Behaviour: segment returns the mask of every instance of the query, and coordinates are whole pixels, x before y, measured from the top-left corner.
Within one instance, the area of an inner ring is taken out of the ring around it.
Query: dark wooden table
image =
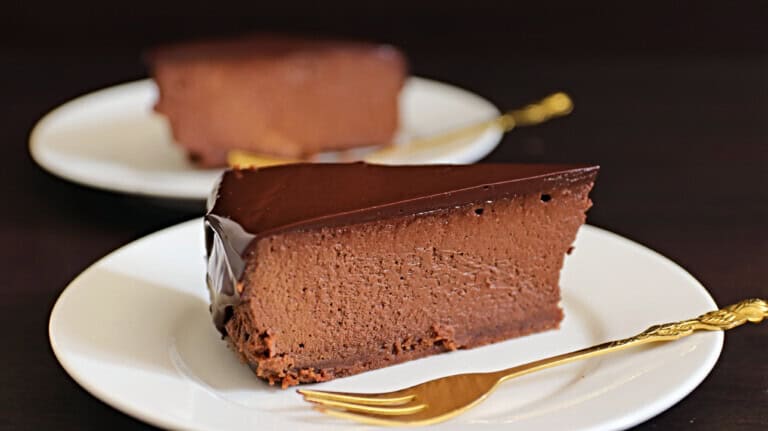
[[[513,107],[560,88],[573,94],[577,108],[570,117],[539,127],[511,132],[488,161],[590,161],[602,164],[589,221],[656,249],[684,266],[705,285],[720,305],[768,293],[768,59],[765,5],[758,1],[729,4],[698,2],[685,6],[659,2],[632,9],[602,1],[587,8],[568,3],[537,6],[487,2],[455,5],[444,2],[392,2],[367,6],[353,2],[255,6],[246,1],[225,9],[179,1],[161,5],[143,0],[129,3],[18,2],[6,10],[0,45],[0,134],[0,190],[6,201],[0,212],[0,266],[4,280],[1,284],[0,429],[133,429],[147,427],[99,401],[75,384],[57,364],[47,341],[48,315],[55,299],[71,279],[98,258],[133,239],[200,214],[201,203],[156,201],[92,190],[62,181],[37,168],[27,153],[27,135],[38,118],[58,104],[84,92],[145,75],[139,56],[142,47],[175,38],[261,29],[318,32],[391,41],[408,50],[414,73],[466,86],[503,107]],[[677,405],[639,427],[645,429],[768,430],[768,325],[744,327],[728,334],[720,361],[701,386]]]

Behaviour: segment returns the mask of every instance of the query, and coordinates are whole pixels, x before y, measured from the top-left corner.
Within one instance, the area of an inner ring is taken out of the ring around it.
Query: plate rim
[[[120,246],[90,264],[73,278],[61,292],[51,308],[48,325],[48,337],[51,348],[57,361],[67,374],[82,388],[99,400],[121,412],[146,423],[167,429],[179,428],[179,424],[160,415],[154,415],[125,403],[119,398],[111,397],[109,393],[90,383],[66,358],[56,340],[54,321],[57,311],[65,297],[72,294],[74,287],[87,273],[130,247],[134,247],[143,242],[149,242],[174,230],[182,229],[190,225],[202,224],[202,216],[175,224],[141,237]],[[713,340],[712,353],[706,357],[684,383],[672,388],[653,402],[624,415],[595,424],[587,429],[594,430],[612,430],[629,428],[649,420],[674,406],[697,388],[713,370],[721,355],[724,343],[724,331],[715,331],[707,333]],[[677,269],[697,287],[704,298],[715,308],[719,307],[706,287],[682,266],[669,258],[641,243],[600,227],[585,223],[580,229],[585,229],[594,234],[626,242],[653,255],[666,265]],[[193,427],[192,429],[208,430],[203,427]]]
[[[130,91],[132,86],[137,88],[132,91],[140,91],[145,86],[154,84],[154,80],[150,77],[120,83],[104,87],[75,96],[47,111],[33,126],[28,137],[28,152],[35,163],[45,171],[57,177],[79,185],[104,191],[153,198],[188,200],[197,201],[206,199],[208,194],[202,195],[197,191],[181,191],[173,192],[165,190],[152,190],[145,187],[116,182],[106,184],[100,181],[87,178],[73,170],[65,169],[58,163],[49,161],[41,135],[47,128],[49,123],[79,104],[86,103],[89,98],[105,97],[112,92]],[[478,100],[493,109],[494,115],[501,115],[500,110],[491,100],[466,88],[446,82],[420,76],[408,75],[403,87],[414,84],[439,88],[443,91],[458,93]],[[488,141],[487,147],[475,152],[484,153],[479,157],[475,155],[468,157],[462,162],[452,164],[471,163],[476,162],[491,153],[501,142],[503,135],[501,129],[491,128],[473,142]],[[199,169],[200,172],[221,173],[227,168],[221,168]]]
[[[48,321],[48,336],[49,344],[56,360],[70,378],[76,382],[81,388],[97,399],[120,412],[151,425],[165,429],[177,429],[178,425],[159,416],[152,415],[123,402],[120,398],[111,397],[107,392],[96,385],[92,385],[81,373],[77,372],[76,368],[64,358],[56,340],[54,322],[55,314],[67,296],[72,294],[72,288],[90,271],[102,264],[128,247],[136,246],[136,244],[145,240],[150,241],[155,237],[161,236],[169,231],[181,228],[185,225],[199,223],[202,218],[196,218],[175,224],[135,239],[119,246],[91,263],[74,277],[59,294],[51,308]]]

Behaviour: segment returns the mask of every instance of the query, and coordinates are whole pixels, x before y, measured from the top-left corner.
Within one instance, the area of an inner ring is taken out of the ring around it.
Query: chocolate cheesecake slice
[[[563,262],[591,204],[588,196],[599,167],[587,165],[489,164],[458,166],[388,166],[357,164],[297,164],[253,170],[229,170],[223,176],[205,217],[208,260],[208,279],[214,323],[256,375],[285,387],[299,383],[324,381],[451,350],[469,348],[558,327],[562,317],[558,281]]]
[[[397,129],[399,112],[398,97],[407,75],[406,57],[395,47],[375,43],[267,34],[256,34],[234,38],[197,41],[160,46],[148,53],[147,58],[159,94],[154,110],[166,117],[175,141],[186,150],[191,160],[202,167],[227,166],[227,152],[238,150],[276,158],[306,158],[324,151],[335,151],[390,143]]]

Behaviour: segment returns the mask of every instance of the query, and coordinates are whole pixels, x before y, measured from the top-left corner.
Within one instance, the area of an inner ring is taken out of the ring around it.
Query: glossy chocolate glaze
[[[545,193],[550,190],[593,181],[599,168],[593,165],[555,164],[494,164],[405,166],[393,167],[356,163],[352,164],[298,164],[259,169],[225,171],[211,199],[205,220],[208,261],[208,286],[211,298],[211,311],[217,327],[221,332],[231,313],[231,307],[239,302],[238,282],[243,272],[248,252],[257,239],[285,231],[348,225],[406,215],[418,214],[473,203],[491,201],[501,198],[532,193]]]

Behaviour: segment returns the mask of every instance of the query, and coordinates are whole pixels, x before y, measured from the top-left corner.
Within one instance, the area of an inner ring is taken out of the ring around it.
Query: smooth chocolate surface
[[[503,164],[392,166],[373,165],[360,162],[348,164],[294,164],[261,169],[229,170],[223,176],[215,195],[213,206],[208,215],[232,220],[251,235],[262,236],[287,230],[354,223],[435,210],[477,201],[488,200],[534,191],[544,186],[554,187],[593,180],[599,167],[593,165],[551,164]]]
[[[307,164],[289,165],[253,170],[230,170],[225,173],[209,204],[211,208],[206,216],[206,231],[208,254],[208,283],[211,296],[211,311],[216,325],[224,334],[224,327],[240,297],[237,286],[243,274],[245,264],[244,257],[258,238],[285,232],[323,227],[345,226],[409,215],[419,214],[548,190],[593,183],[599,167],[590,165],[524,164],[443,165],[390,167],[355,163],[351,164]]]

